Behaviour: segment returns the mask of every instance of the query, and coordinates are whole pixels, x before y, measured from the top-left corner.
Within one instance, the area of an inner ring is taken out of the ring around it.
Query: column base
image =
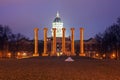
[[[58,55],[52,54],[49,56],[56,56]]]
[[[39,56],[39,54],[33,54],[34,58],[35,57]]]
[[[79,56],[87,56],[83,53],[81,54],[80,52]]]
[[[50,56],[57,56],[57,53],[56,52],[52,52],[51,51]]]
[[[50,56],[57,56],[57,54],[55,54],[51,53]]]
[[[48,54],[44,53],[43,52],[42,56],[48,56]]]
[[[70,56],[76,56],[76,54],[70,54]]]

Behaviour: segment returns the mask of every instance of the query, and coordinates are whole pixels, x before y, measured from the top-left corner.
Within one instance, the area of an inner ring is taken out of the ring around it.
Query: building
[[[62,48],[62,39],[63,35],[62,30],[64,27],[63,26],[63,22],[60,17],[59,13],[57,12],[55,19],[53,20],[52,27],[51,32],[52,30],[52,36],[47,38],[47,44],[48,42],[47,46],[47,50],[49,55],[56,56],[69,55],[70,53],[70,48],[71,42],[70,37],[66,37],[66,34],[65,37],[65,53],[63,53]],[[56,28],[56,53],[52,54],[54,53],[52,52],[53,48],[55,48],[53,45],[53,41],[54,33],[53,28]]]
[[[62,37],[62,33],[63,23],[60,17],[59,12],[57,12],[56,17],[53,22],[52,24],[52,28],[56,28],[56,37]],[[51,28],[52,34],[52,38],[53,36],[53,30]]]
[[[98,42],[95,40],[97,39],[91,38],[87,40],[84,40],[84,50],[85,56],[94,58],[98,58],[99,57],[98,50]],[[79,43],[80,45],[80,40],[76,40],[75,43],[75,50],[76,54],[79,54],[80,50],[80,46]]]
[[[60,17],[59,13],[57,12],[55,19],[53,20],[52,27],[51,32],[52,30],[52,36],[47,38],[47,54],[51,56],[61,56],[72,55],[71,46],[73,45],[71,45],[72,43],[72,39],[71,41],[72,37],[71,36],[67,37],[65,35],[65,52],[63,52],[62,47],[63,47],[62,44],[63,35],[62,28],[64,28],[63,26],[63,22]],[[85,40],[83,42],[83,46],[84,44],[83,51],[84,53],[82,54],[86,54],[84,55],[90,57],[94,57],[94,58],[98,56],[97,45],[97,41],[93,38],[89,38],[91,39]],[[81,49],[80,46],[80,40],[75,40],[74,43],[74,49],[75,47],[74,53],[75,55],[79,55],[81,51],[79,50]],[[53,42],[54,38],[53,40],[54,36],[54,32],[53,28],[56,28],[56,36],[55,38],[56,40],[55,44],[56,44],[54,47],[54,40]],[[55,52],[53,52],[53,47],[55,50]]]

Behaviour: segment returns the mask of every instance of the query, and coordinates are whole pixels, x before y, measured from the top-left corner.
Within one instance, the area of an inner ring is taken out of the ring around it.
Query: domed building
[[[53,20],[52,27],[51,32],[52,30],[52,36],[50,37],[48,37],[48,45],[46,46],[48,46],[47,50],[49,55],[57,56],[68,55],[70,51],[70,47],[71,43],[70,37],[66,37],[66,34],[65,37],[65,49],[66,53],[63,53],[62,50],[62,36],[63,32],[62,34],[62,28],[65,28],[63,26],[63,22],[60,17],[59,13],[57,12],[55,19]],[[52,51],[54,47],[53,44],[53,38],[54,34],[53,36],[54,33],[53,28],[56,28],[56,53],[52,54],[54,53]]]
[[[62,33],[63,23],[60,17],[58,11],[56,17],[54,20],[52,24],[52,28],[56,28],[56,37],[62,37]],[[53,35],[53,30],[52,32],[52,37]]]
[[[60,17],[59,13],[57,12],[55,19],[53,20],[52,27],[51,32],[52,30],[52,36],[47,38],[48,39],[47,42],[48,42],[47,47],[47,51],[48,55],[53,56],[73,56],[71,55],[75,56],[72,54],[71,53],[71,44],[72,40],[71,42],[71,36],[69,36],[69,37],[65,35],[65,52],[62,51],[62,41],[63,37],[62,28],[65,28],[63,26],[63,22]],[[95,40],[93,39],[89,39],[91,40],[84,40],[84,49],[85,47],[84,51],[86,55],[87,56],[92,57],[90,56],[95,57],[97,50],[96,51],[97,46],[96,49],[94,46],[98,45],[97,44]],[[74,41],[75,45],[74,44],[75,51],[75,55],[79,55],[80,51],[80,40],[76,40]],[[53,42],[54,38],[53,40],[54,34],[53,28],[56,28],[56,38],[55,36],[56,42],[55,43],[56,47],[53,46]],[[52,52],[54,48],[55,51],[56,49],[56,52]]]

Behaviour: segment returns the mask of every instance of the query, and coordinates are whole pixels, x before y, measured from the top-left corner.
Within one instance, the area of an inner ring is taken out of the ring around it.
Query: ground
[[[76,61],[72,62],[65,62],[66,57],[38,57],[36,58],[22,59],[16,60],[18,59],[0,59],[0,80],[120,80],[120,61],[118,60],[99,60],[82,57],[74,57],[72,58]]]

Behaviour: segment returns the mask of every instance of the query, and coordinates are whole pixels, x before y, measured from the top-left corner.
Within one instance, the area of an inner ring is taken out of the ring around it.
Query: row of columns
[[[80,28],[80,54],[78,55],[83,56],[85,56],[84,49],[84,40],[83,42],[84,38],[83,39],[84,35],[84,28]],[[38,51],[38,31],[39,29],[38,28],[34,28],[34,37],[35,41],[34,39],[35,47],[35,48],[34,51],[35,49],[33,56],[39,56]],[[52,48],[52,51],[51,56],[54,55],[56,55],[56,28],[51,29],[53,30],[53,39],[52,46],[53,44]],[[47,51],[47,33],[48,29],[46,28],[44,28],[44,53],[41,55],[46,56],[48,56]],[[74,30],[76,29],[72,28],[71,29],[71,55],[75,55],[74,44]],[[65,42],[65,33],[66,29],[64,28],[62,28],[62,52],[65,53],[66,53],[66,52],[65,45],[66,47]]]

